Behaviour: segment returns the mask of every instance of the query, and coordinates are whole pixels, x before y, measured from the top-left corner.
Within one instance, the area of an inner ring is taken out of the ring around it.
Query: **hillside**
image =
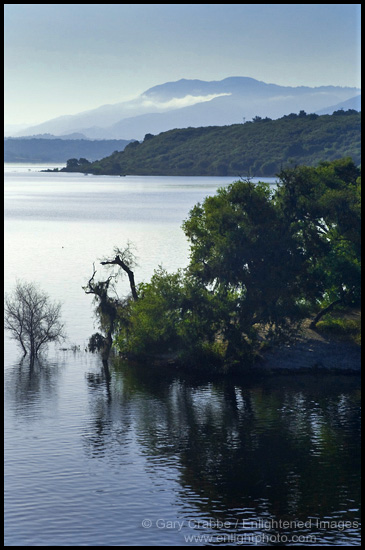
[[[72,139],[59,139],[52,137],[48,138],[39,137],[35,138],[4,138],[4,162],[57,162],[59,163],[66,162],[71,156],[82,157],[90,161],[93,161],[109,155],[115,151],[122,151],[130,141],[128,140],[100,140]]]
[[[177,129],[164,132],[156,136],[147,133],[142,143],[137,141],[130,143],[123,152],[115,153],[99,161],[92,163],[69,162],[64,171],[84,172],[95,174],[124,175],[156,175],[267,176],[274,176],[283,167],[301,164],[312,166],[317,165],[320,161],[331,160],[350,155],[356,164],[360,163],[361,113],[350,111],[338,111],[331,115],[306,114],[302,111],[299,115],[291,114],[276,120],[255,118],[252,122],[223,126]]]

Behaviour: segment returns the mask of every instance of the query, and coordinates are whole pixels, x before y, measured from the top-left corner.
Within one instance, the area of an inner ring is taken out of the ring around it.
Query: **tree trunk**
[[[24,358],[27,354],[27,350],[25,346],[21,337],[19,335],[19,341],[20,343],[24,353],[23,354]]]
[[[342,298],[334,301],[325,308],[318,313],[311,322],[309,326],[310,329],[315,329],[318,322],[323,316],[331,311],[334,307],[336,305],[342,302]]]
[[[30,354],[31,358],[34,358],[36,356],[36,352],[35,339],[33,333],[31,333],[30,338]]]

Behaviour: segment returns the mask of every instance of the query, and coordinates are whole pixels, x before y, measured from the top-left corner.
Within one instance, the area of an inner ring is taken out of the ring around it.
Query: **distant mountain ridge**
[[[210,81],[183,79],[158,85],[147,90],[135,99],[111,105],[106,105],[74,115],[67,115],[50,120],[22,131],[17,135],[27,136],[40,133],[50,133],[60,137],[64,134],[81,133],[90,139],[142,139],[147,132],[154,134],[176,128],[211,126],[221,126],[239,123],[257,116],[277,119],[292,112],[297,113],[302,110],[312,114],[335,105],[337,110],[342,103],[355,99],[360,93],[360,89],[352,87],[327,86],[313,87],[302,86],[296,87],[284,86],[260,81],[247,77],[229,77],[219,81]]]
[[[99,140],[79,139],[75,138],[69,139],[61,139],[54,136],[48,138],[46,137],[4,138],[4,162],[50,162],[65,163],[70,158],[75,157],[79,158],[81,157],[89,161],[95,161],[113,153],[115,151],[123,151],[126,145],[130,144],[130,140]]]
[[[341,109],[345,111],[351,109],[358,111],[361,111],[361,95],[359,95],[354,97],[340,103],[341,104],[333,105],[331,106],[320,110],[316,112],[317,114],[322,115],[327,114],[331,114],[335,111]]]

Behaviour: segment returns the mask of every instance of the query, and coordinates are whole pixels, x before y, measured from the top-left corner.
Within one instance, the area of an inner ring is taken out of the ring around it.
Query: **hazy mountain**
[[[4,162],[65,162],[69,159],[74,157],[87,159],[89,161],[93,161],[100,159],[117,151],[123,151],[126,145],[131,142],[127,140],[100,140],[78,139],[74,137],[70,139],[50,138],[25,137],[23,138],[4,138]]]
[[[90,139],[88,138],[83,134],[75,132],[75,133],[68,134],[64,134],[61,136],[57,136],[53,134],[47,133],[32,135],[16,137],[9,136],[9,140],[10,139],[17,139],[15,140],[24,139],[35,139],[54,140],[58,139],[69,140],[86,140]],[[8,138],[6,135],[4,139]]]
[[[331,86],[311,87],[289,87],[266,83],[247,77],[230,77],[220,81],[182,80],[162,84],[151,88],[133,100],[127,101],[112,105],[106,105],[74,115],[62,116],[31,127],[20,134],[24,136],[39,133],[51,133],[57,135],[79,132],[92,139],[142,139],[146,133],[158,133],[174,128],[180,128],[219,125],[229,125],[251,119],[256,116],[267,117],[275,119],[291,112],[297,113],[301,110],[308,112],[316,112],[329,106],[340,104],[359,94],[360,90],[356,88]]]
[[[358,111],[361,111],[361,95],[357,95],[357,96],[351,98],[338,104],[319,110],[316,113],[320,115],[329,114],[331,114],[336,111],[341,109],[345,111],[351,109]]]

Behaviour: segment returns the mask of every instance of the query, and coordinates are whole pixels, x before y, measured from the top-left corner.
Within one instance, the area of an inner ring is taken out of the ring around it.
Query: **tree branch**
[[[127,273],[129,280],[131,290],[134,301],[138,301],[138,295],[136,289],[135,283],[134,274],[133,272],[120,256],[121,255],[116,255],[116,257],[112,260],[108,260],[100,261],[101,265],[117,265],[120,267]]]

